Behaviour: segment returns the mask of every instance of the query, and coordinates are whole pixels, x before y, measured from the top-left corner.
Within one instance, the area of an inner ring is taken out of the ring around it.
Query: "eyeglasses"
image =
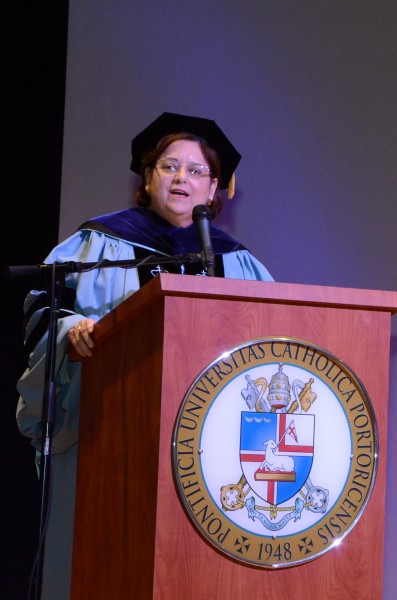
[[[157,161],[155,166],[160,170],[162,174],[167,175],[174,176],[180,171],[182,167],[185,167],[187,174],[194,179],[198,179],[211,176],[210,169],[207,165],[202,165],[197,163],[193,163],[181,164],[178,160],[170,158],[164,157]]]

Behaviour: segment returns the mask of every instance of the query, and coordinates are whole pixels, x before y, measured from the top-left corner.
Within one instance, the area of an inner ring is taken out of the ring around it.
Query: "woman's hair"
[[[172,143],[178,140],[188,140],[198,142],[202,152],[209,166],[211,177],[221,180],[221,165],[219,157],[216,151],[212,148],[203,140],[191,134],[183,133],[174,133],[161,138],[156,147],[143,156],[141,164],[141,173],[142,181],[135,193],[135,199],[138,206],[145,207],[149,207],[151,200],[145,189],[146,181],[146,169],[153,170],[159,158],[167,147]],[[220,214],[223,205],[223,201],[220,189],[217,187],[212,201],[208,205],[208,209],[213,218]]]

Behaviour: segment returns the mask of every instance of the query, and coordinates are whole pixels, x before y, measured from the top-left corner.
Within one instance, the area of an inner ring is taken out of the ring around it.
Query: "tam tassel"
[[[235,174],[233,173],[229,181],[227,191],[227,195],[229,200],[230,200],[234,197],[235,191]]]

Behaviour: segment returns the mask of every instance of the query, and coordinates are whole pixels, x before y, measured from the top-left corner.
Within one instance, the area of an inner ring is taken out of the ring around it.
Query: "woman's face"
[[[151,200],[150,208],[169,222],[180,227],[186,227],[192,224],[192,212],[195,205],[205,204],[213,197],[217,187],[217,179],[212,179],[205,171],[203,176],[191,176],[186,165],[199,165],[208,166],[198,142],[190,140],[177,140],[169,145],[160,156],[159,160],[167,158],[167,167],[170,159],[171,166],[175,162],[175,166],[181,165],[178,170],[172,169],[168,172],[161,168],[159,164],[147,172],[145,189]]]

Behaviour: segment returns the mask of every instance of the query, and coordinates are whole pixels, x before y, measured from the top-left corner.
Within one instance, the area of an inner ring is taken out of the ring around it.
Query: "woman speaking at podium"
[[[205,118],[169,113],[163,113],[132,140],[131,148],[132,154],[131,170],[141,176],[142,180],[136,192],[136,207],[96,217],[81,225],[77,231],[51,251],[44,264],[72,262],[95,264],[105,260],[112,261],[142,260],[142,264],[132,268],[108,267],[67,274],[56,338],[56,395],[55,422],[52,434],[52,473],[41,587],[41,600],[69,600],[73,535],[74,503],[78,437],[80,380],[81,364],[68,360],[67,345],[71,343],[81,357],[90,357],[95,350],[92,335],[95,323],[162,270],[175,273],[267,281],[273,280],[266,268],[241,244],[212,223],[222,210],[225,189],[231,199],[234,189],[234,174],[241,156],[215,122]],[[25,344],[29,360],[28,367],[18,382],[19,400],[17,410],[17,422],[21,433],[31,439],[40,460],[42,453],[42,412],[48,332],[50,298],[46,292],[34,290],[27,297],[24,308],[27,322]],[[148,257],[180,257],[187,256],[186,262],[169,260],[164,267],[148,264]],[[202,259],[194,263],[189,257],[199,255]]]

